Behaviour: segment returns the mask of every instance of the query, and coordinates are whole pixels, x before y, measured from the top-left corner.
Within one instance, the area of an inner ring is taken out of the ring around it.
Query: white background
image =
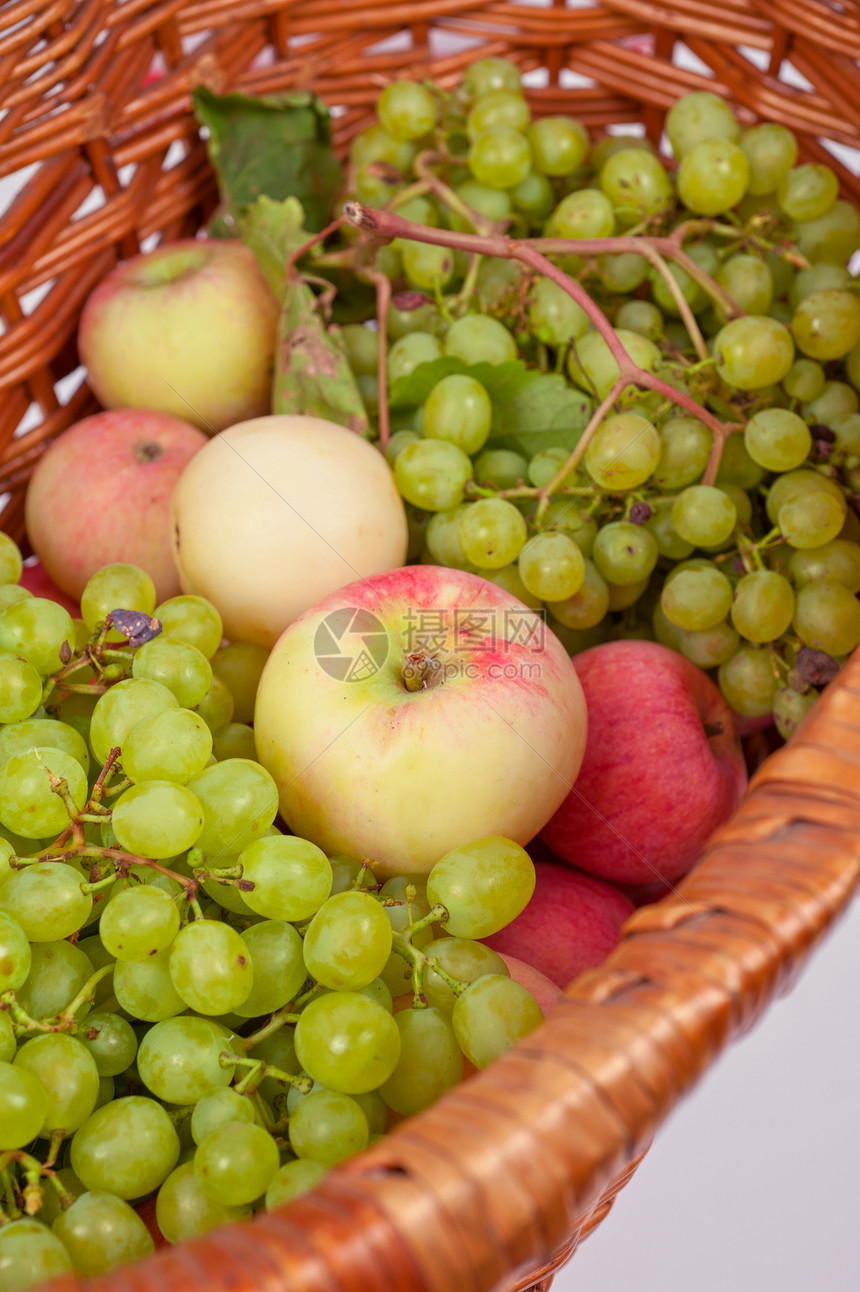
[[[726,1052],[659,1132],[653,1147],[608,1216],[555,1281],[552,1292],[858,1292],[860,1284],[860,905],[858,901],[814,956],[792,994],[774,1004],[754,1030]]]

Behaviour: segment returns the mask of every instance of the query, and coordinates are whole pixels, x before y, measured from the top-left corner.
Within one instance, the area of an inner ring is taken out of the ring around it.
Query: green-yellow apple
[[[270,648],[292,620],[328,594],[360,577],[401,565],[406,558],[408,537],[405,509],[383,454],[354,432],[320,418],[295,415],[271,415],[232,426],[207,444],[184,471],[174,492],[172,507],[174,554],[184,592],[205,596],[219,609],[227,637]]]
[[[48,575],[61,590],[78,600],[91,575],[108,563],[127,562],[140,566],[153,577],[159,602],[180,592],[179,578],[172,555],[170,529],[170,505],[173,489],[187,463],[208,441],[204,434],[185,420],[143,409],[119,409],[100,413],[79,422],[54,441],[37,464],[26,494],[26,522],[29,539]]]
[[[451,848],[494,834],[525,844],[534,837],[567,795],[577,775],[585,746],[586,712],[582,690],[567,652],[535,613],[504,590],[472,574],[449,568],[413,566],[354,582],[305,613],[283,634],[267,661],[256,697],[255,734],[258,756],[278,784],[281,812],[292,830],[329,853],[370,860],[379,876],[427,872]]]
[[[78,336],[79,356],[88,369],[89,382],[101,404],[108,408],[132,407],[164,412],[186,419],[210,433],[268,411],[271,400],[271,386],[278,306],[250,250],[236,240],[182,240],[120,263],[94,290],[83,309]]]

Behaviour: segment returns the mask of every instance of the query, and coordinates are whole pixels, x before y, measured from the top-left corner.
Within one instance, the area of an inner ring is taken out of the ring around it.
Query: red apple
[[[259,758],[278,784],[281,813],[293,831],[331,853],[370,859],[379,877],[428,871],[446,852],[466,842],[496,834],[526,844],[556,810],[577,775],[585,740],[586,713],[581,688],[568,654],[538,616],[502,588],[453,567],[413,566],[372,575],[332,594],[298,618],[278,640],[264,668],[256,699],[255,738]]]
[[[620,927],[634,911],[632,903],[614,887],[590,876],[578,873],[559,861],[540,860],[535,862],[536,887],[529,904],[510,924],[498,932],[481,940],[507,960],[510,955],[524,962],[563,989],[583,971],[602,962],[618,942]]]
[[[186,464],[207,442],[207,436],[187,422],[159,413],[134,408],[99,413],[70,428],[49,447],[34,471],[26,497],[26,523],[30,541],[48,576],[64,592],[77,600],[90,577],[103,565],[119,561],[140,565],[154,580],[159,601],[180,593],[180,584],[171,549],[170,504],[173,489]]]
[[[707,675],[677,652],[652,642],[631,640],[607,643],[582,652],[574,661],[587,701],[589,716],[588,742],[578,782],[541,835],[558,857],[591,873],[629,883],[677,879],[693,866],[713,831],[731,816],[745,793],[747,774],[733,716],[717,688]]]
[[[107,408],[147,408],[181,417],[212,433],[269,411],[278,307],[251,251],[237,240],[181,240],[119,264],[97,287],[83,308],[78,337],[79,352],[97,398]]]
[[[505,963],[513,979],[528,990],[538,1005],[544,1017],[565,999],[564,991],[537,969],[511,955],[500,953],[502,959]]]
[[[65,594],[51,579],[38,559],[34,559],[24,565],[19,584],[35,597],[51,600],[64,607],[73,618],[80,618],[80,607],[78,602]]]

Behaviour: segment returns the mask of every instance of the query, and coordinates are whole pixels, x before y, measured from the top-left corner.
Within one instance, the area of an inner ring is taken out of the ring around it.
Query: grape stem
[[[54,1016],[42,1019],[37,1019],[28,1014],[18,1002],[14,991],[8,991],[0,995],[0,1009],[10,1015],[16,1036],[28,1031],[35,1031],[52,1034],[77,1030],[78,1022],[75,1014],[86,1004],[93,1005],[95,990],[101,980],[114,970],[116,966],[112,963],[97,969],[62,1012]]]
[[[366,268],[362,275],[374,284],[376,295],[376,308],[379,340],[377,366],[379,442],[380,448],[384,451],[390,439],[390,423],[387,393],[387,347],[386,343],[388,318],[391,296],[391,283],[388,277],[377,269]]]
[[[275,1033],[288,1023],[294,1025],[300,1016],[294,1012],[295,1006],[304,1001],[306,997],[300,997],[296,1001],[290,1002],[274,1012],[266,1024],[249,1036],[244,1038],[239,1038],[242,1046],[246,1053],[259,1043]]]
[[[223,1051],[219,1057],[219,1062],[222,1067],[238,1066],[250,1068],[252,1072],[252,1078],[259,1078],[260,1082],[268,1077],[297,1089],[304,1094],[310,1093],[313,1084],[310,1077],[302,1075],[290,1074],[279,1068],[260,1060],[236,1055],[229,1051]],[[244,1087],[240,1093],[245,1093]]]

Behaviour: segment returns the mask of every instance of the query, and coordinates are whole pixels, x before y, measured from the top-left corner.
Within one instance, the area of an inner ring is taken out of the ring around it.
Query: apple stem
[[[415,652],[404,655],[402,671],[402,678],[406,691],[415,692],[435,687],[442,684],[444,680],[444,670],[437,657],[426,655],[422,652]]]

